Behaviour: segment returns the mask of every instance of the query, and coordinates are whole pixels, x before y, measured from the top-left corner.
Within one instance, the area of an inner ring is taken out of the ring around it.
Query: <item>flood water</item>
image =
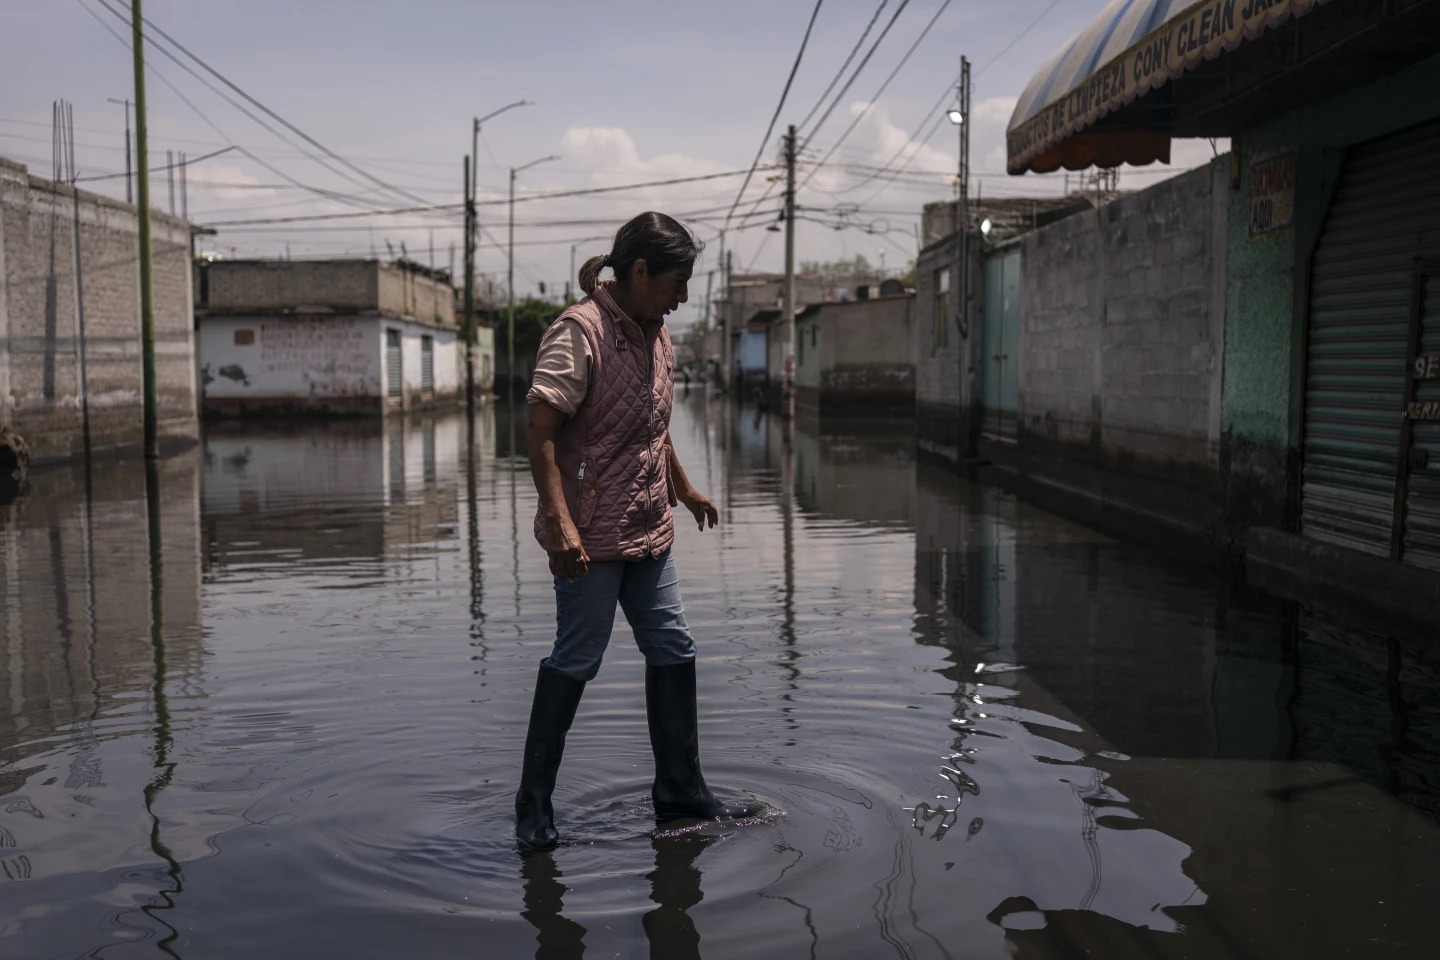
[[[0,511],[0,950],[4,958],[590,958],[1433,957],[1440,920],[1440,659],[1433,644],[1356,629],[1054,516],[916,458],[905,423],[858,438],[797,433],[788,451],[779,423],[696,394],[678,403],[672,433],[689,476],[721,506],[722,527],[703,533],[680,523],[675,553],[699,657],[702,761],[717,795],[759,797],[776,811],[763,822],[655,832],[641,662],[621,618],[606,664],[581,703],[555,797],[562,847],[522,859],[511,836],[512,803],[536,665],[553,638],[553,596],[544,556],[530,535],[536,496],[504,408],[478,412],[472,448],[464,416],[284,427],[213,426],[200,450],[162,463],[158,550],[151,551],[143,469],[122,463],[80,472],[42,473],[30,497]]]

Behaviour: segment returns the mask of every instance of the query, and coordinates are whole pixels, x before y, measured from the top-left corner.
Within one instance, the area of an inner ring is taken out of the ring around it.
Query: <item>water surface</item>
[[[552,854],[519,857],[511,836],[512,801],[536,665],[553,637],[553,597],[544,557],[529,534],[536,498],[507,409],[483,408],[470,432],[462,415],[327,425],[211,428],[201,450],[161,465],[160,549],[151,551],[143,469],[122,463],[79,472],[42,473],[31,496],[0,514],[0,956],[21,958],[598,957],[1431,957],[1440,891],[1440,664],[1421,638],[1392,638],[1350,627],[1040,511],[917,459],[905,425],[863,437],[784,435],[779,422],[696,394],[679,403],[672,432],[687,473],[721,505],[722,527],[702,534],[680,523],[676,552],[700,661],[702,759],[716,793],[764,799],[777,813],[761,823],[655,831],[640,659],[621,621],[604,668],[583,699],[555,798],[564,845]]]

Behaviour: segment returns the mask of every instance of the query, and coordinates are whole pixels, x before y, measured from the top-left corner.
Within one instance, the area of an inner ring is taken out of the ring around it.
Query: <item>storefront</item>
[[[1183,3],[1119,1],[1045,64],[1020,100],[1009,130],[1009,169],[1014,173],[1169,160],[1172,137],[1231,138],[1219,455],[1225,493],[1217,507],[1217,534],[1257,558],[1288,536],[1285,564],[1298,570],[1306,554],[1321,557],[1349,590],[1398,597],[1435,588],[1432,572],[1440,569],[1440,207],[1440,182],[1432,173],[1440,148],[1440,1],[1293,0]],[[1347,574],[1366,556],[1379,560],[1369,575]]]

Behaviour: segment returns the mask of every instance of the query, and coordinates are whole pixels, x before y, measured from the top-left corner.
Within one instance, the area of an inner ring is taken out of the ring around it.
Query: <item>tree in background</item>
[[[537,352],[542,337],[550,325],[573,301],[561,304],[529,295],[515,304],[515,347],[517,356],[533,355]],[[501,314],[503,323],[504,312],[502,308]]]

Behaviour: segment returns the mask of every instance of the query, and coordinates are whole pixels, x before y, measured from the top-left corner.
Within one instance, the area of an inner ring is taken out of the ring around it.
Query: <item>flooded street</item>
[[[676,558],[699,659],[702,761],[716,795],[760,798],[777,812],[762,823],[655,832],[641,659],[621,618],[604,667],[583,697],[554,796],[562,847],[521,859],[512,836],[513,798],[536,668],[554,636],[554,600],[544,555],[530,534],[537,497],[506,408],[482,408],[469,447],[464,416],[281,426],[212,425],[200,450],[161,464],[161,550],[150,552],[143,468],[97,466],[89,495],[81,471],[37,475],[35,494],[0,513],[0,955],[17,958],[622,957],[695,958],[1432,957],[1440,921],[1440,653],[1421,639],[1368,633],[1059,518],[917,458],[904,422],[862,438],[797,435],[787,455],[780,422],[691,393],[678,401],[672,431],[682,465],[723,514],[715,532],[677,522]]]

